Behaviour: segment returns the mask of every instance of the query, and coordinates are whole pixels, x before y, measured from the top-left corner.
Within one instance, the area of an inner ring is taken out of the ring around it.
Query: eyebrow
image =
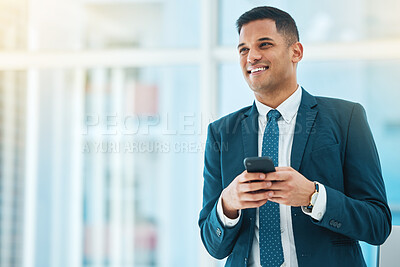
[[[264,37],[260,38],[257,40],[258,42],[263,41],[275,41],[271,38],[267,37]],[[240,43],[237,47],[238,50],[240,47],[245,45],[245,43]]]

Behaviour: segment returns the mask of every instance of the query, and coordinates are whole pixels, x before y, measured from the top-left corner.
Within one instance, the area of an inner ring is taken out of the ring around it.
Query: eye
[[[248,50],[249,49],[244,47],[240,49],[239,52],[241,54],[245,54]]]
[[[260,44],[260,47],[265,47],[263,48],[268,47],[272,46],[272,43],[266,42],[264,42]]]

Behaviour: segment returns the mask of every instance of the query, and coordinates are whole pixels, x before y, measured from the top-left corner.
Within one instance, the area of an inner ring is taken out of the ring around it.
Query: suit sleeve
[[[208,252],[214,257],[218,259],[222,259],[230,255],[237,239],[242,222],[242,216],[237,224],[232,227],[224,227],[217,214],[217,203],[223,189],[222,181],[220,157],[221,157],[221,141],[217,140],[214,133],[212,124],[209,124],[208,131],[205,154],[204,168],[203,203],[199,218],[199,222],[201,238],[204,245]]]
[[[378,155],[371,131],[367,122],[365,111],[360,104],[355,104],[351,116],[347,133],[346,147],[344,155],[343,169],[344,185],[344,193],[326,186],[327,202],[326,213],[321,221],[315,223],[336,232],[356,240],[360,240],[375,245],[380,245],[385,241],[391,230],[391,214],[387,202],[385,188]]]

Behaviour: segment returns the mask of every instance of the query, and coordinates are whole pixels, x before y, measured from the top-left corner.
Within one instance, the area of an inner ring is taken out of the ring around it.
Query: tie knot
[[[278,110],[272,109],[268,112],[267,116],[268,120],[268,121],[272,118],[274,118],[276,120],[280,118],[281,116],[280,112]]]

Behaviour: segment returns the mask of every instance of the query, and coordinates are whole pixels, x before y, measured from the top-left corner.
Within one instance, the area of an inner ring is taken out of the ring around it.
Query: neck
[[[296,91],[297,87],[297,82],[294,83],[296,84],[287,87],[284,89],[280,89],[270,90],[266,92],[254,92],[255,96],[257,100],[265,105],[275,109],[288,98]]]

